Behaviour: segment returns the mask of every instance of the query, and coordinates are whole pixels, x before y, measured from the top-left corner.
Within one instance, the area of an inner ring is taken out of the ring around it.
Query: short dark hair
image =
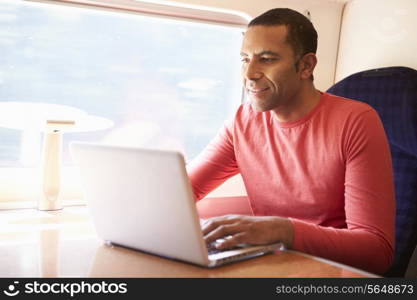
[[[274,8],[254,18],[248,25],[248,27],[259,25],[266,26],[271,26],[284,25],[288,28],[286,40],[292,47],[296,56],[302,56],[308,53],[316,53],[317,49],[317,41],[318,35],[311,21],[304,15],[294,10],[287,8]]]

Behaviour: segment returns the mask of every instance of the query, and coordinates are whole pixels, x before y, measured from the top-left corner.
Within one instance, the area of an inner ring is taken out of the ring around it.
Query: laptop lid
[[[184,158],[180,153],[172,151],[153,150],[74,142],[70,146],[72,157],[80,168],[80,174],[85,196],[99,237],[107,241],[124,246],[141,250],[162,256],[207,266],[210,264],[206,247],[202,234],[192,191],[185,168]]]

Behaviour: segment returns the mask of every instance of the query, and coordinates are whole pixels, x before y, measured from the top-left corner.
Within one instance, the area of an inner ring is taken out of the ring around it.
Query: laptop
[[[80,168],[80,176],[85,198],[98,236],[107,242],[164,257],[207,267],[214,267],[236,261],[270,253],[281,247],[282,243],[258,246],[241,245],[224,251],[214,250],[207,246],[204,240],[192,190],[186,171],[184,158],[180,152],[127,147],[113,146],[80,142],[72,142],[70,146],[71,155],[75,163]]]

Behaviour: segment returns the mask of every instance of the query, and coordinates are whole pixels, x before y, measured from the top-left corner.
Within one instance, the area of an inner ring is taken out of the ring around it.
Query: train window
[[[63,141],[63,165],[70,167],[71,163],[68,147],[70,141],[79,140],[131,146],[165,148],[181,150],[188,160],[196,156],[216,133],[241,102],[240,63],[238,55],[242,36],[242,27],[224,24],[206,23],[187,20],[93,8],[22,1],[3,0],[0,4],[0,101],[35,102],[66,105],[80,109],[90,114],[114,120],[114,126],[108,129],[94,132],[74,133],[65,133]],[[22,172],[34,172],[41,162],[41,133],[15,130],[0,127],[0,170],[8,170],[7,180],[0,181],[0,191],[9,190],[8,196],[0,195],[0,201],[14,197],[10,191],[10,183],[17,190],[18,184],[12,182],[14,173],[19,180],[23,180]]]

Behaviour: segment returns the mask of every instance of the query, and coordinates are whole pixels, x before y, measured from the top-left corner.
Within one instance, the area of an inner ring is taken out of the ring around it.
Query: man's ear
[[[306,53],[299,61],[299,66],[298,66],[301,78],[302,79],[306,79],[313,78],[313,72],[315,67],[317,63],[317,58],[315,54],[313,53]]]

